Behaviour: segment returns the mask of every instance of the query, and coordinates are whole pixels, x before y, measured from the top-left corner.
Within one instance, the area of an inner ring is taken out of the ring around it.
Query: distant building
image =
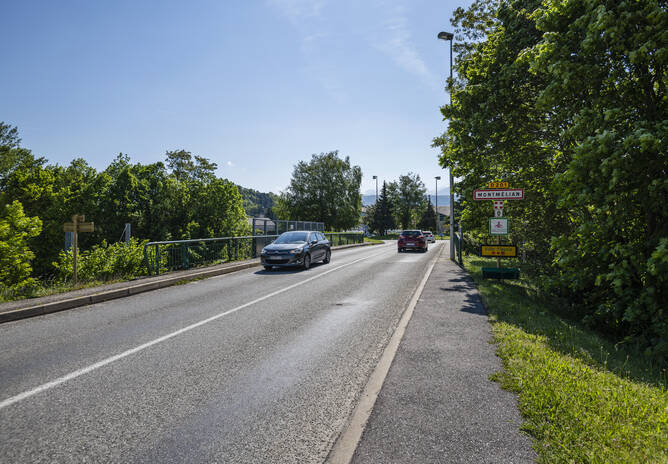
[[[450,219],[449,218],[450,214],[450,206],[448,205],[439,205],[438,208],[438,212],[440,220],[442,221],[446,218]]]

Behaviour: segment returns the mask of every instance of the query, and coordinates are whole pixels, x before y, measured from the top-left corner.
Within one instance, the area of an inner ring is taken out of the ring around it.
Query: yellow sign
[[[481,255],[484,257],[517,257],[517,247],[512,245],[482,245],[481,250]]]
[[[493,189],[505,189],[509,188],[509,183],[507,182],[489,182],[488,184],[488,188]]]

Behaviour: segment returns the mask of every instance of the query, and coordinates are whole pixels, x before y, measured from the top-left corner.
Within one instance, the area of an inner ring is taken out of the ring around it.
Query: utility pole
[[[435,179],[435,201],[436,215],[437,229],[436,233],[441,235],[441,240],[442,238],[442,233],[440,223],[440,215],[438,209],[438,182],[441,178],[441,176],[436,176]]]
[[[450,256],[451,260],[455,260],[454,241],[454,217],[455,213],[454,208],[454,179],[452,170],[454,166],[449,167],[450,176],[449,174],[450,180]],[[452,44],[454,40],[454,34],[449,32],[440,32],[437,37],[440,39],[445,40],[450,42],[450,76],[449,85],[452,86],[453,73],[452,52]],[[449,89],[450,106],[452,106],[452,88]]]

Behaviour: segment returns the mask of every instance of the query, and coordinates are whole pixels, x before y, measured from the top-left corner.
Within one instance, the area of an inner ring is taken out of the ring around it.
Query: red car
[[[399,236],[397,246],[398,244],[398,252],[402,252],[408,250],[419,250],[423,252],[427,252],[428,248],[427,239],[421,230],[403,230]]]

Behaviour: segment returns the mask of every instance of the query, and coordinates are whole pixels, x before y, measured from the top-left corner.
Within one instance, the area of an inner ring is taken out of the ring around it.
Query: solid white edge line
[[[363,258],[360,258],[349,263],[338,266],[274,292],[224,312],[185,327],[118,354],[104,359],[88,366],[77,370],[34,388],[6,399],[0,402],[0,410],[37,394],[45,391],[124,358],[181,334],[213,321],[270,298],[338,270],[379,255],[385,252],[385,250],[381,253],[375,253]]]
[[[356,406],[346,428],[339,436],[331,450],[325,462],[329,464],[350,464],[372,411],[390,368],[418,300],[435,265],[446,246],[441,246],[438,253],[431,263],[424,277],[416,289],[410,302],[403,314],[395,331],[383,352],[361,395],[360,400]]]

